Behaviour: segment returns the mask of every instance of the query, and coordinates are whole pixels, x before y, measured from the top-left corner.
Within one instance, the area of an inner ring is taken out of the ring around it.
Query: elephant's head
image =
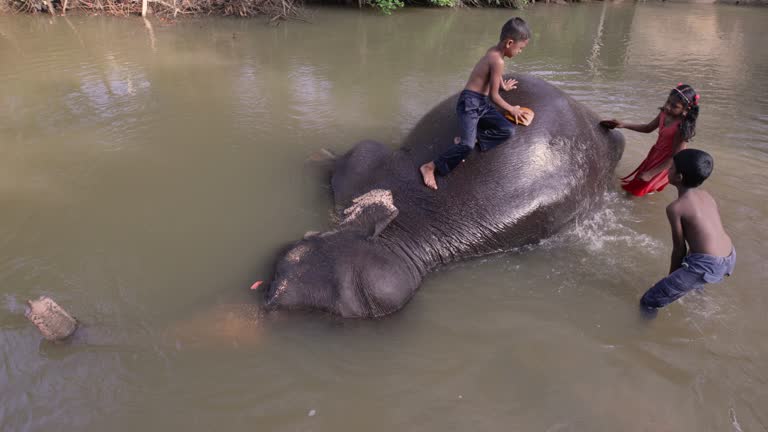
[[[336,229],[321,233],[308,233],[304,239],[294,244],[278,261],[273,281],[266,293],[266,305],[270,308],[307,309],[320,309],[346,317],[380,317],[400,309],[413,294],[421,278],[404,259],[395,253],[382,242],[378,235],[397,217],[398,211],[393,204],[391,191],[373,190],[355,199],[350,207],[343,211]]]

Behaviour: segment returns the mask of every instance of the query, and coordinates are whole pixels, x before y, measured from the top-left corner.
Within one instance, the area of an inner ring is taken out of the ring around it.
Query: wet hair
[[[711,174],[713,169],[713,158],[706,152],[696,149],[684,149],[674,155],[673,160],[675,170],[682,175],[682,182],[683,186],[691,188],[697,187],[703,183]]]
[[[679,129],[681,137],[683,141],[688,141],[695,136],[696,121],[699,114],[699,96],[694,89],[690,85],[681,83],[670,91],[669,98],[681,104],[687,112],[680,123]]]
[[[503,41],[507,39],[511,39],[517,42],[530,39],[531,35],[531,32],[526,22],[521,17],[515,17],[508,20],[502,27],[500,35],[500,41]]]

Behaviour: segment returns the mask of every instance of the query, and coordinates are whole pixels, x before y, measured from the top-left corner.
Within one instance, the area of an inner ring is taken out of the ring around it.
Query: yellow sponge
[[[530,108],[524,107],[520,107],[521,112],[525,113],[527,117],[522,118],[518,121],[515,120],[514,116],[507,112],[505,113],[505,117],[512,122],[517,124],[521,124],[525,126],[530,125],[534,117],[534,112]]]

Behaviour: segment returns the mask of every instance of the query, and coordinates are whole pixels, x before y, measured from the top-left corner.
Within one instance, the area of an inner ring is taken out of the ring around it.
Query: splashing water
[[[629,247],[658,254],[661,243],[648,235],[639,233],[625,223],[635,221],[632,212],[634,203],[624,198],[618,192],[608,192],[603,196],[606,204],[603,208],[584,219],[577,221],[573,226],[562,233],[541,242],[540,246],[546,249],[565,246],[585,247],[590,253],[603,252],[622,247]]]

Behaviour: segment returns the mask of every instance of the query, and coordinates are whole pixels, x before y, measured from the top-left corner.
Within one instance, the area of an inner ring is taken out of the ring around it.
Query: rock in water
[[[75,332],[77,325],[77,321],[55,302],[50,298],[46,296],[42,296],[36,300],[27,300],[28,308],[24,314],[39,330],[46,339],[53,341],[57,341],[65,339],[70,336]]]

